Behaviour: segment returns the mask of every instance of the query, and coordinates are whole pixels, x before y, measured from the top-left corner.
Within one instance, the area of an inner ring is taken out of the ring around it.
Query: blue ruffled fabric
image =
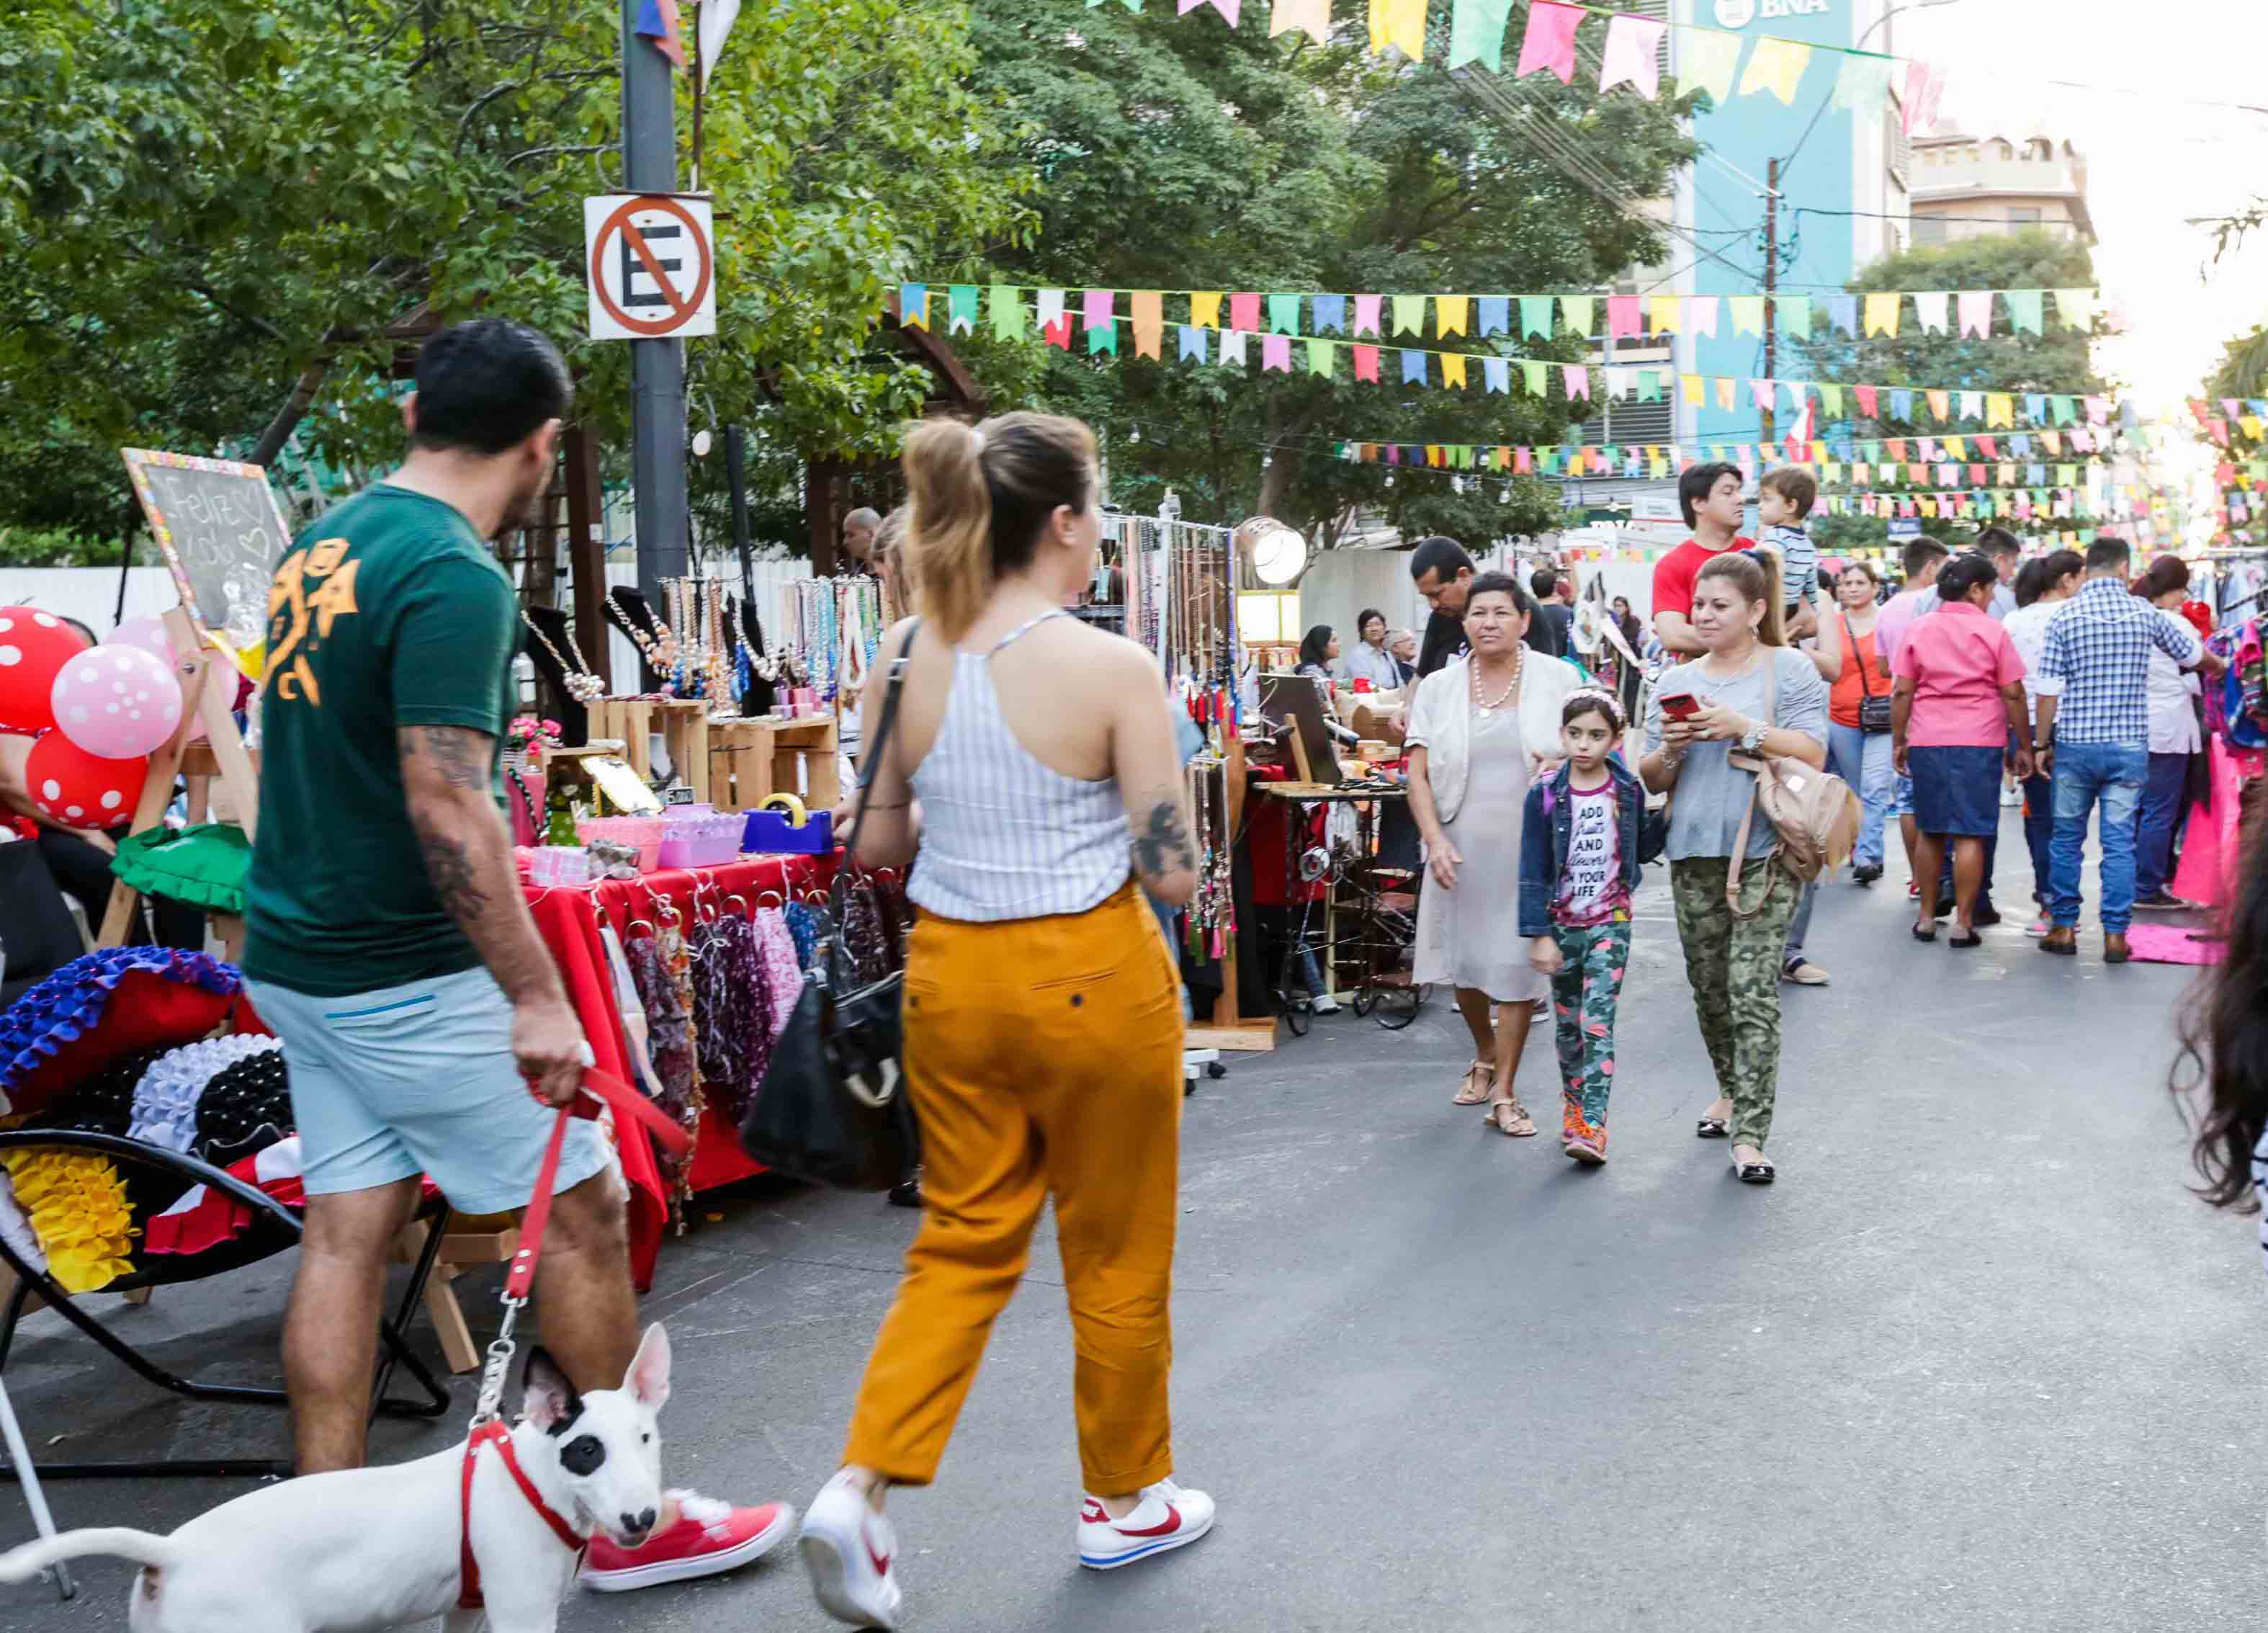
[[[163,948],[140,947],[97,950],[71,961],[19,996],[0,1016],[0,1097],[8,1097],[66,1045],[79,1039],[100,1023],[114,989],[126,975],[137,970],[219,995],[234,995],[241,990],[241,977],[234,966],[200,952]]]
[[[818,934],[818,921],[815,914],[802,901],[790,901],[785,906],[784,917],[795,945],[799,966],[808,971],[815,955]]]

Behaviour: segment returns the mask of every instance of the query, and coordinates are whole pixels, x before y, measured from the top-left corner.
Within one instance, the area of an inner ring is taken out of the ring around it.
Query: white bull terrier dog
[[[581,1563],[583,1546],[595,1531],[634,1548],[654,1529],[662,1503],[657,1416],[669,1393],[670,1349],[661,1325],[648,1327],[620,1388],[579,1395],[544,1349],[529,1353],[519,1422],[479,1449],[468,1503],[464,1493],[465,1443],[406,1465],[312,1474],[269,1486],[221,1505],[166,1536],[124,1527],[78,1529],[0,1555],[0,1582],[26,1582],[56,1561],[107,1554],[140,1563],[129,1615],[133,1633],[335,1633],[387,1629],[446,1615],[446,1633],[472,1633],[484,1614],[496,1633],[549,1633]],[[482,1607],[466,1608],[463,1558],[468,1542]]]

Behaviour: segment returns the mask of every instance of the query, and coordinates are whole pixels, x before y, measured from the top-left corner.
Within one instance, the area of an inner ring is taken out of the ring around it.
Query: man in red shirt
[[[1712,558],[1729,550],[1753,548],[1753,541],[1738,534],[1744,515],[1742,476],[1738,465],[1724,462],[1697,464],[1680,474],[1678,491],[1683,515],[1694,535],[1664,556],[1655,565],[1652,587],[1653,630],[1666,648],[1681,660],[1701,655],[1705,650],[1690,623],[1694,585],[1703,566]]]

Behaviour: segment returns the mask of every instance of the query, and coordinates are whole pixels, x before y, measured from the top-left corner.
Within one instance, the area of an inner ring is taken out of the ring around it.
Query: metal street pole
[[[664,605],[661,580],[689,576],[689,514],[687,472],[687,409],[683,343],[679,339],[631,340],[633,464],[638,589],[657,611]],[[641,0],[622,0],[623,186],[628,192],[672,193],[677,189],[673,74],[669,61],[635,32]]]
[[[1763,271],[1763,376],[1772,395],[1761,406],[1761,440],[1768,447],[1775,439],[1777,389],[1776,295],[1778,256],[1778,210],[1780,196],[1778,186],[1780,161],[1776,158],[1768,159],[1765,192],[1764,262]]]

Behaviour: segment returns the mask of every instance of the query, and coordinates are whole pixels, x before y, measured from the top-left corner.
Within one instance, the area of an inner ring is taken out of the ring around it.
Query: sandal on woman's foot
[[[1538,1131],[1526,1109],[1515,1099],[1495,1102],[1490,1108],[1487,1119],[1504,1134],[1517,1138],[1533,1137]]]
[[[1918,922],[1911,929],[1911,935],[1917,942],[1933,942],[1937,938],[1937,922],[1933,919],[1926,924]]]
[[[1712,1112],[1701,1117],[1697,1123],[1697,1137],[1703,1139],[1717,1139],[1728,1137],[1730,1111],[1720,1116],[1713,1113],[1713,1105],[1728,1103],[1721,1100],[1712,1103]]]
[[[1771,1185],[1776,1178],[1776,1168],[1772,1163],[1753,1147],[1735,1147],[1733,1165],[1737,1178],[1743,1183],[1757,1185]],[[1742,1149],[1756,1152],[1751,1160],[1742,1160],[1736,1154]]]
[[[1494,1068],[1492,1064],[1476,1061],[1468,1070],[1452,1103],[1457,1105],[1477,1105],[1488,1104],[1492,1098]]]
[[[1602,1165],[1606,1161],[1606,1155],[1602,1146],[1580,1137],[1569,1137],[1563,1145],[1563,1154],[1580,1165],[1590,1166]]]
[[[1955,950],[1966,950],[1974,949],[1981,945],[1982,939],[1980,935],[1973,929],[1962,933],[1956,927],[1956,932],[1948,939],[1948,947]]]

